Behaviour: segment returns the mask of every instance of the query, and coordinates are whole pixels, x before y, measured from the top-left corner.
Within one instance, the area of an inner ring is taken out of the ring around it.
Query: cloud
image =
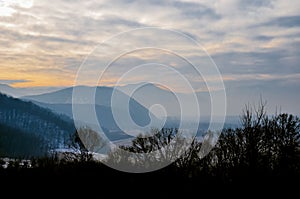
[[[271,36],[257,35],[259,36],[254,36],[254,38],[253,39],[261,41],[269,41],[273,39],[275,37]]]
[[[0,3],[0,16],[10,16],[15,13],[18,11],[14,8],[31,8],[33,4],[33,0],[1,0]]]
[[[77,70],[86,56],[101,42],[106,40],[116,34],[136,28],[153,26],[173,29],[184,33],[201,44],[211,56],[225,77],[227,86],[240,85],[244,88],[255,89],[253,85],[268,85],[265,89],[270,88],[271,82],[284,88],[285,83],[292,89],[290,82],[297,82],[300,71],[299,65],[300,43],[300,2],[293,0],[195,0],[156,0],[152,1],[144,0],[108,0],[96,1],[42,0],[38,1],[2,0],[0,4],[0,79],[26,79],[27,81],[18,83],[23,86],[64,84],[64,86],[72,85]],[[153,61],[172,65],[183,74],[191,78],[196,77],[187,65],[169,56],[155,56],[142,52],[136,52],[134,56],[128,56],[119,61],[116,65],[126,72],[126,66],[136,65]],[[158,41],[171,47],[176,46],[181,48],[180,54],[184,55],[197,63],[201,63],[203,56],[196,53],[194,49],[185,46],[177,40],[158,33],[151,35],[147,34],[137,37],[127,38],[126,42],[138,45],[144,42],[149,37],[157,38]],[[91,61],[97,65],[105,62],[96,58]],[[112,74],[109,78],[114,78]]]
[[[292,81],[296,81],[294,80],[300,81],[300,73],[296,73],[298,74],[233,74],[229,75],[224,74],[222,75],[224,80],[227,81],[248,81],[250,80],[255,81],[259,80],[260,81],[268,81],[281,80]]]
[[[275,0],[250,0],[252,1],[246,0],[241,0],[238,2],[239,6],[243,9],[244,8],[249,8],[266,7],[271,7],[273,5],[274,1]]]
[[[298,15],[296,16],[285,16],[276,18],[271,20],[271,21],[261,24],[263,26],[277,26],[285,28],[287,28],[300,27],[300,16]]]
[[[197,18],[201,19],[202,17],[207,18],[216,19],[214,20],[220,19],[220,15],[219,15],[212,9],[204,5],[197,3],[192,2],[188,2],[174,1],[172,5],[173,6],[180,11],[182,15],[187,17],[190,18]]]
[[[11,85],[18,83],[21,83],[30,82],[30,80],[16,79],[15,80],[9,79],[0,79],[0,84],[4,84]]]

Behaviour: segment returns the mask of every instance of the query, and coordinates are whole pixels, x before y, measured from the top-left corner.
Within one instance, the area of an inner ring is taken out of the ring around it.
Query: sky
[[[299,115],[300,87],[300,1],[290,0],[155,0],[92,0],[86,1],[72,0],[54,0],[50,1],[42,0],[0,0],[0,82],[16,87],[24,87],[51,86],[60,87],[73,86],[77,71],[87,56],[102,42],[121,32],[144,27],[156,27],[180,31],[199,43],[212,59],[217,66],[222,76],[227,94],[229,114],[236,114],[243,104],[255,102],[261,96],[268,101],[273,112],[276,108]],[[173,66],[190,79],[195,87],[197,92],[206,91],[204,81],[193,81],[199,77],[193,76],[193,72],[185,63],[179,64],[174,62],[175,58],[169,53],[150,50],[137,51],[125,56],[115,64],[115,70],[111,70],[101,84],[110,86],[117,78],[117,72],[125,73],[128,67],[153,62],[160,62]],[[190,59],[198,63],[205,58],[201,55],[197,55],[193,49],[170,40],[170,46],[182,46],[182,52],[187,53]],[[151,37],[163,42],[169,40],[158,33],[152,33]],[[129,43],[139,43],[144,41],[142,37],[128,39]],[[144,76],[138,78],[128,79],[124,84],[143,80]],[[99,56],[90,62],[101,64],[103,60]],[[164,79],[171,81],[172,77],[162,75]],[[156,74],[164,74],[163,70],[157,69]],[[174,88],[181,92],[179,83]],[[86,76],[86,85],[92,84]],[[110,48],[118,46],[118,44],[111,44]]]

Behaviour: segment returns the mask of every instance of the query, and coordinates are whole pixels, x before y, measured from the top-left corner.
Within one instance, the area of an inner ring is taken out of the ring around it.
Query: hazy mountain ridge
[[[96,105],[95,108],[98,118],[100,124],[102,129],[107,137],[111,140],[115,140],[126,139],[130,137],[130,136],[126,134],[121,130],[113,119],[110,107],[103,106],[99,105]],[[47,108],[59,114],[63,114],[73,119],[72,106],[72,104],[50,104],[38,102],[32,102],[42,107]],[[79,104],[81,105],[77,105],[83,112],[91,111],[91,110],[95,107],[89,104]],[[84,123],[83,122],[82,126],[87,126],[92,128],[97,124]],[[90,119],[91,115],[85,115],[86,119]],[[77,122],[80,123],[80,121]]]
[[[43,94],[47,93],[52,92],[63,89],[63,87],[29,87],[25,88],[13,87],[9,85],[5,84],[0,84],[0,92],[3,93],[4,93],[10,96],[17,98],[28,95],[36,95]]]
[[[134,99],[117,89],[110,87],[94,87],[78,86],[80,87],[68,88],[55,92],[34,96],[26,96],[21,99],[27,100],[48,108],[56,112],[65,114],[72,118],[76,116],[75,120],[91,124],[93,119],[91,115],[95,108],[100,123],[106,128],[110,130],[119,130],[117,125],[113,116],[113,111],[118,113],[119,117],[123,119],[120,121],[126,129],[131,127],[128,121],[128,111],[133,121],[140,126],[145,126],[149,124],[152,118],[155,122],[160,121],[150,111]],[[75,115],[72,109],[72,104],[78,109]],[[73,96],[73,88],[80,94],[77,96]],[[93,103],[92,96],[96,96]],[[92,104],[95,103],[95,106]]]
[[[155,104],[159,104],[163,106],[168,116],[175,117],[181,116],[182,112],[181,108],[185,107],[185,116],[190,117],[195,117],[197,109],[192,105],[193,100],[197,100],[199,103],[199,112],[203,115],[209,115],[210,109],[210,97],[208,92],[194,92],[196,98],[194,98],[194,95],[190,93],[185,93],[175,92],[167,88],[161,87],[158,85],[150,83],[140,83],[136,84],[131,84],[123,86],[117,87],[119,89],[123,92],[127,94],[133,94],[130,96],[148,109]]]
[[[151,107],[156,104],[162,105],[166,111],[168,118],[179,118],[181,114],[180,105],[179,99],[182,99],[187,105],[193,96],[191,94],[181,93],[176,93],[169,90],[165,88],[162,88],[157,85],[150,83],[140,83],[138,84],[131,84],[123,86],[119,86],[114,89],[114,87],[93,87],[82,86],[78,87],[83,93],[83,97],[87,93],[95,90],[95,104],[97,105],[109,107],[111,106],[111,97],[114,90],[118,93],[124,93],[125,98],[118,100],[116,109],[124,110],[124,104],[123,102],[127,100],[128,96],[130,96],[130,101],[137,103],[141,105],[145,108],[151,111]],[[72,104],[72,92],[73,88],[71,87],[69,88],[63,89],[56,92],[32,96],[25,96],[21,99],[29,100],[35,102],[40,102],[50,104]],[[211,106],[210,101],[210,97],[208,92],[196,92],[195,95],[199,103],[199,110],[201,118],[201,122],[209,122],[210,118],[210,112]],[[185,111],[189,114],[184,117],[187,119],[195,117],[196,113],[195,107],[189,106],[184,107],[188,109]],[[88,104],[93,103],[92,100],[82,97],[73,100],[78,104]],[[239,117],[237,116],[226,116],[226,122],[236,124],[238,123]],[[163,115],[155,115],[159,117]],[[69,113],[67,115],[71,116]]]
[[[77,87],[83,94],[73,101],[77,102],[76,107],[82,116],[82,120],[92,121],[91,113],[95,108],[98,120],[106,135],[112,140],[118,140],[130,137],[121,130],[115,121],[112,113],[111,102],[113,92],[116,92],[119,96],[115,109],[117,110],[118,114],[122,114],[126,112],[125,105],[123,102],[129,99],[129,108],[131,116],[136,123],[142,126],[147,124],[151,121],[148,114],[152,105],[157,104],[161,104],[166,110],[168,115],[180,115],[181,111],[176,95],[181,95],[185,101],[189,99],[190,95],[181,93],[173,93],[170,91],[149,83],[142,84],[137,84],[118,87],[115,91],[113,87],[89,87],[83,86]],[[56,92],[34,96],[25,96],[23,99],[29,100],[43,107],[47,107],[57,113],[64,114],[72,118],[73,118],[72,106],[70,102],[72,102],[72,94],[73,88],[68,88]],[[198,126],[197,135],[200,136],[206,132],[209,126],[210,117],[201,115],[199,124],[191,123],[188,120],[192,117],[184,117],[184,123],[194,126]],[[171,128],[179,127],[180,121],[177,116],[167,116],[164,127]],[[236,127],[237,123],[238,117],[228,117],[224,127]],[[95,92],[95,106],[92,105],[92,100],[84,98],[88,96],[89,92]],[[86,122],[90,126],[96,126],[97,124]],[[141,87],[132,94],[132,93],[136,87]],[[205,102],[204,104],[200,104],[200,106],[206,106]],[[201,99],[205,97],[202,95]],[[191,110],[194,107],[190,107]],[[126,121],[124,125],[126,126]]]
[[[170,90],[163,89],[154,84],[148,83],[142,83],[138,84],[132,84],[124,86],[114,87],[106,87],[102,86],[96,87],[80,86],[74,87],[82,94],[78,97],[73,95],[72,97],[73,87],[67,88],[57,91],[44,94],[27,96],[22,97],[22,99],[27,100],[51,104],[92,104],[101,105],[109,107],[111,106],[113,92],[118,97],[114,98],[116,107],[118,109],[124,109],[124,104],[129,98],[132,102],[140,105],[149,110],[153,105],[160,104],[165,110],[168,116],[180,116],[182,112],[180,109],[181,106],[180,101],[185,102],[185,111],[189,117],[194,117],[196,114],[196,110],[194,106],[189,106],[189,102],[193,100],[193,95],[182,93],[176,93]],[[210,111],[210,106],[209,93],[205,92],[196,92],[195,95],[199,102],[199,110],[202,115],[207,115]],[[91,96],[91,93],[95,95],[95,101],[85,96]],[[155,115],[158,117],[164,116],[162,114]],[[133,89],[138,88],[137,91]]]

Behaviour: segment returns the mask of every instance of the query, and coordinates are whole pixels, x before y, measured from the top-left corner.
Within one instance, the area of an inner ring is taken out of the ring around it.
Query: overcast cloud
[[[59,0],[48,1],[44,0],[0,0],[0,81],[16,86],[69,86],[73,84],[76,72],[85,57],[101,42],[120,32],[138,28],[151,26],[168,28],[183,32],[200,43],[214,60],[223,75],[230,103],[228,109],[232,110],[234,115],[247,100],[253,102],[261,93],[273,105],[283,106],[289,111],[299,114],[300,110],[298,103],[300,99],[299,89],[300,75],[300,13],[300,1],[290,0],[177,0],[154,1],[142,0],[103,0],[99,1]],[[146,56],[133,58],[129,56],[120,63],[135,65],[152,59]],[[183,65],[178,67],[182,73],[190,73]],[[173,65],[169,55],[162,61]],[[244,100],[235,100],[242,94]],[[283,93],[288,100],[284,102]],[[191,54],[191,59],[197,55]],[[161,35],[152,35],[156,38]]]

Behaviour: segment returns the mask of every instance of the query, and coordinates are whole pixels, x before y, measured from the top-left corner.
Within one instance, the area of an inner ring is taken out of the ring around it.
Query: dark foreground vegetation
[[[32,159],[30,169],[28,164],[12,161],[6,169],[0,167],[0,177],[2,182],[17,178],[16,182],[21,184],[28,179],[33,179],[37,183],[54,180],[57,186],[63,186],[72,185],[77,186],[90,185],[99,187],[103,186],[108,187],[112,186],[116,190],[134,190],[134,189],[159,191],[173,194],[179,191],[197,192],[202,190],[224,188],[228,190],[242,189],[248,191],[244,194],[250,194],[252,190],[266,190],[275,193],[288,187],[288,192],[298,190],[293,188],[299,186],[300,174],[300,121],[298,117],[286,114],[276,114],[272,116],[267,116],[263,103],[256,109],[246,108],[241,118],[241,128],[223,130],[217,144],[209,154],[200,159],[198,155],[202,144],[194,139],[191,146],[178,160],[161,170],[140,174],[134,174],[122,172],[112,169],[100,162],[94,161],[89,153],[83,146],[80,154],[74,160],[61,159],[56,156],[37,159]],[[124,150],[140,153],[158,149],[170,143],[172,139],[176,139],[176,130],[164,129],[147,138],[138,137],[133,141],[131,146],[123,147]],[[129,160],[117,158],[119,154],[118,150],[110,154],[107,160],[118,165]],[[131,164],[138,164],[142,167],[144,160],[140,159]],[[168,152],[164,151],[161,155],[166,157]],[[76,143],[81,144],[79,139],[75,138]],[[0,164],[4,164],[3,160]]]

